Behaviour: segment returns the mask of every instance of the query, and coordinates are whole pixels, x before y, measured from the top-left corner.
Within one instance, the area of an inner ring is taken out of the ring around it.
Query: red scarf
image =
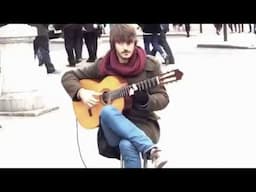
[[[120,75],[126,77],[136,76],[144,70],[146,57],[145,51],[141,48],[139,47],[135,47],[135,49],[128,63],[126,64],[119,63],[115,50],[110,50],[102,60],[100,64],[99,65],[99,70],[100,74],[104,76],[107,75]]]

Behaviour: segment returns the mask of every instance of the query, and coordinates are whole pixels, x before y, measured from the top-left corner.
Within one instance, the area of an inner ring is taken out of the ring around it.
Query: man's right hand
[[[99,102],[99,98],[98,96],[102,95],[102,93],[93,91],[94,90],[90,90],[82,88],[78,91],[77,97],[78,95],[78,98],[82,100],[82,102],[86,104],[91,108]]]

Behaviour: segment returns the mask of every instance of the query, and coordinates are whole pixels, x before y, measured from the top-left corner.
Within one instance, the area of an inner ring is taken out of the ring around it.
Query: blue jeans
[[[160,36],[157,34],[150,34],[152,35],[146,34],[148,35],[143,35],[144,45],[145,51],[147,55],[152,55],[151,51],[150,50],[150,44],[152,45],[153,49],[159,52],[162,57],[163,57],[164,53],[164,52],[159,44]]]
[[[39,47],[37,53],[38,58],[39,62],[39,65],[46,64],[50,64],[52,63],[50,57],[49,52],[50,51],[41,47]]]
[[[124,161],[125,168],[141,168],[141,164],[140,153],[144,154],[154,147],[154,144],[150,138],[146,134],[114,107],[109,105],[103,107],[100,115],[101,119],[101,126],[103,130],[104,134],[109,145],[114,147],[119,146],[120,152]]]

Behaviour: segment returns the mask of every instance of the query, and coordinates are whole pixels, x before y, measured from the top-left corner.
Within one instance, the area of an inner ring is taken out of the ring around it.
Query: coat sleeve
[[[80,84],[80,80],[85,79],[99,79],[100,77],[99,73],[98,72],[98,67],[99,59],[95,64],[88,66],[82,67],[84,68],[78,68],[74,70],[68,71],[63,74],[61,81],[63,86],[65,90],[71,98],[74,101],[78,100],[77,95],[78,90],[81,88]]]
[[[169,97],[166,91],[166,89],[163,85],[159,85],[159,86],[153,88],[149,90],[148,91],[148,101],[144,106],[140,106],[146,110],[151,112],[161,110],[165,108],[168,105],[169,101]],[[152,77],[159,75],[161,72],[159,63],[154,65],[154,70],[152,74]]]

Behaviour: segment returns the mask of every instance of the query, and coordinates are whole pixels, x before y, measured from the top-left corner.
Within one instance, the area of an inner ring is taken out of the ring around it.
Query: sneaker
[[[161,168],[165,166],[168,161],[164,159],[163,160],[160,156],[160,152],[161,150],[157,148],[153,148],[150,152],[150,159],[152,160],[152,164],[153,164],[155,168]]]

